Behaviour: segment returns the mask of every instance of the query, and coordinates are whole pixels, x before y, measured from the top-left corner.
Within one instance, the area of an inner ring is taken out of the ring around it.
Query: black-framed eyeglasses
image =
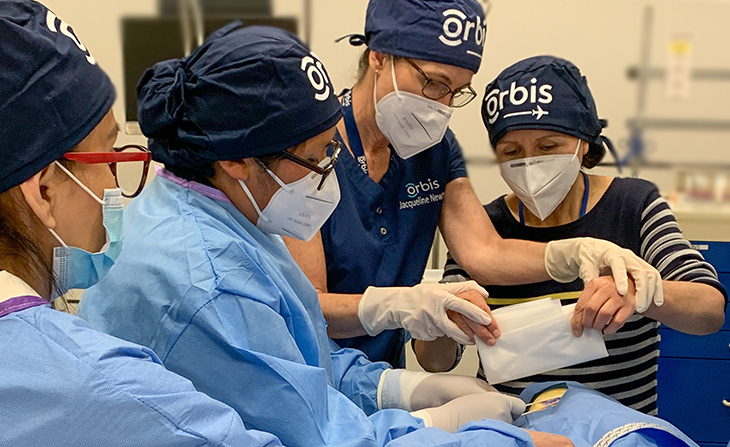
[[[310,162],[288,151],[284,151],[280,153],[281,157],[293,162],[310,170],[322,176],[317,188],[318,191],[322,189],[325,181],[334,169],[340,155],[341,149],[341,143],[333,139],[328,145],[327,153],[330,153],[330,147],[331,149],[331,155],[329,156],[329,160],[323,167]]]
[[[427,74],[414,62],[408,58],[403,58],[425,78],[425,82],[422,88],[422,94],[427,98],[434,100],[438,100],[450,94],[452,95],[450,103],[451,107],[458,108],[463,107],[472,101],[478,94],[470,85],[462,87],[456,90],[452,90],[446,83],[433,79]]]
[[[108,164],[115,178],[116,185],[122,190],[122,195],[127,198],[134,198],[140,194],[146,182],[152,157],[151,153],[146,147],[138,145],[126,145],[122,147],[115,147],[113,152],[67,152],[62,158],[72,161],[88,164],[99,164],[104,163]]]

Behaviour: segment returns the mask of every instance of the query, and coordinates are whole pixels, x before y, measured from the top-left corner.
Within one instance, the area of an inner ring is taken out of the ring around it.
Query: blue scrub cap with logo
[[[493,148],[508,131],[524,129],[547,129],[574,136],[588,142],[594,151],[604,154],[603,143],[617,156],[609,139],[600,134],[607,125],[607,121],[599,119],[595,103],[585,78],[577,67],[569,61],[551,56],[537,56],[522,60],[505,69],[486,88],[481,112]]]
[[[341,106],[334,93],[334,88],[322,63],[294,35],[276,28],[256,26],[243,28],[241,22],[234,22],[211,35],[202,46],[186,58],[166,61],[157,64],[145,73],[138,86],[139,121],[142,130],[149,140],[154,159],[169,165],[194,170],[213,161],[235,160],[275,153],[297,145],[335,126],[342,116]]]
[[[78,145],[101,121],[111,108],[115,98],[115,91],[108,77],[99,67],[93,57],[71,28],[40,3],[26,0],[1,0],[0,8],[0,194],[24,182]]]
[[[477,0],[370,0],[367,11],[364,35],[350,35],[350,43],[354,45],[365,44],[372,50],[396,56],[408,57],[466,68],[476,73],[480,67],[487,30],[483,6]]]

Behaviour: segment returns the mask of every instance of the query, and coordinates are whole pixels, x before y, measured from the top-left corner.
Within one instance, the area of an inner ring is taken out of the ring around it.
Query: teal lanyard
[[[587,211],[587,207],[589,195],[589,180],[587,175],[583,173],[584,181],[584,185],[585,185],[580,214],[580,218],[584,217]],[[520,223],[524,225],[525,223],[523,203],[520,200],[519,205],[519,213]]]

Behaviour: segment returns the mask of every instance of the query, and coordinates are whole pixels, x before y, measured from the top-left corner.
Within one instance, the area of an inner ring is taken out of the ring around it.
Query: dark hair
[[[18,185],[0,194],[0,259],[10,260],[9,264],[15,266],[28,275],[45,279],[47,285],[60,296],[62,291],[58,289],[51,262],[36,241],[42,237],[34,232],[43,227],[40,221],[27,204]],[[68,160],[57,160],[67,169],[72,172],[76,171],[76,163]],[[64,180],[72,181],[65,173],[57,171],[57,175],[63,176]]]
[[[185,179],[185,180],[197,182],[209,186],[213,186],[210,180],[215,174],[214,162],[210,162],[207,164],[203,164],[194,168],[177,166],[167,163],[164,164],[165,168],[166,169],[178,177]]]
[[[189,181],[192,181],[203,184],[207,186],[214,187],[210,180],[215,176],[215,171],[214,162],[210,162],[210,163],[192,168],[176,166],[168,163],[165,164],[165,168],[176,176]],[[270,166],[282,158],[281,153],[274,153],[255,157],[266,166]]]
[[[590,169],[596,166],[601,162],[605,155],[606,151],[605,146],[602,144],[590,143],[588,151],[583,158],[582,165],[585,169]]]
[[[40,223],[25,201],[20,188],[16,186],[0,195],[0,258],[11,260],[8,264],[21,267],[24,272],[35,277],[46,278],[52,286],[54,282],[52,264],[49,263],[48,258],[36,242],[37,238],[32,232],[39,227]]]
[[[278,161],[282,159],[284,157],[281,155],[281,151],[276,153],[269,154],[258,156],[255,158],[257,159],[266,166],[270,167]]]

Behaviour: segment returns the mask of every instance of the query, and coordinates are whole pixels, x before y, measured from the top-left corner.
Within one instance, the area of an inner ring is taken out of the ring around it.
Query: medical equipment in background
[[[179,0],[179,10],[181,26],[184,54],[186,56],[190,55],[194,48],[201,47],[204,41],[203,22],[203,14],[200,0]]]
[[[574,337],[571,328],[571,320],[575,305],[562,306],[560,301],[549,298],[535,301],[507,306],[493,311],[493,317],[499,322],[501,335],[496,344],[490,347],[477,338],[476,344],[487,381],[493,385],[609,356],[601,331],[586,327],[581,337]]]
[[[633,177],[638,177],[640,168],[645,167],[668,169],[678,167],[676,163],[658,162],[649,162],[646,157],[647,149],[652,144],[644,138],[644,130],[665,131],[696,131],[700,132],[717,131],[730,131],[730,119],[721,120],[677,118],[655,118],[646,116],[647,99],[650,82],[658,80],[675,80],[676,74],[670,73],[670,69],[678,67],[656,68],[650,66],[654,11],[652,5],[646,5],[644,12],[642,30],[640,59],[638,65],[629,67],[627,74],[628,79],[638,81],[636,115],[627,121],[629,139],[621,144],[628,149],[620,163],[631,167]],[[730,81],[730,69],[707,69],[682,67],[682,71],[689,71],[681,74],[692,80],[724,82]],[[682,163],[682,167],[722,169],[730,170],[730,164],[717,163],[691,164]],[[682,46],[680,35],[673,35],[670,44],[676,48]],[[685,51],[689,51],[690,41],[684,41]]]
[[[206,37],[216,30],[235,20],[241,20],[245,26],[254,25],[264,25],[278,27],[297,34],[302,24],[305,31],[304,41],[310,40],[311,0],[303,0],[303,17],[274,17],[270,0],[158,0],[158,15],[150,17],[130,16],[121,18],[125,110],[125,133],[132,135],[142,135],[137,122],[137,83],[147,68],[162,60],[180,58],[191,52],[201,44]]]

